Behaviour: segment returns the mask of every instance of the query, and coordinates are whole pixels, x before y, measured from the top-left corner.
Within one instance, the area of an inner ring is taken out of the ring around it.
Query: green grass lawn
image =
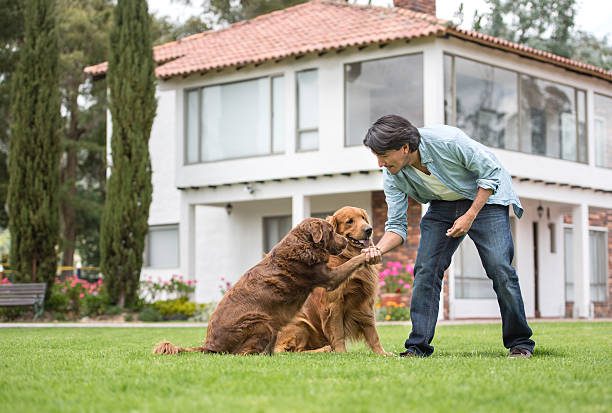
[[[376,356],[360,343],[350,346],[348,354],[278,354],[274,356],[241,356],[190,354],[175,356],[151,355],[155,342],[166,339],[183,346],[201,345],[204,333],[202,328],[20,328],[0,329],[0,412],[148,412],[216,412],[220,411],[261,412],[467,412],[612,412],[612,322],[532,323],[537,351],[532,359],[509,359],[501,343],[500,324],[455,325],[439,326],[434,343],[436,350],[432,357],[425,359],[405,359]],[[389,325],[378,327],[385,349],[396,353],[402,351],[410,326]]]

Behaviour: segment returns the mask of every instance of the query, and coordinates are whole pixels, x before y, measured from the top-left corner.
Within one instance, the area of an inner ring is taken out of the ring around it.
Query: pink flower
[[[98,293],[99,292],[95,291],[93,293],[94,297],[96,295],[98,295]]]
[[[187,280],[187,285],[191,285],[192,281],[191,280]]]
[[[83,298],[85,296],[82,292],[79,296],[79,298]]]
[[[404,280],[400,279],[398,281],[399,284],[404,284]]]
[[[380,281],[379,286],[382,287],[386,285],[385,281]]]
[[[410,284],[406,283],[405,285],[404,283],[404,288],[406,289],[410,289],[411,288]]]
[[[147,284],[151,284],[153,282],[149,279],[147,282]]]

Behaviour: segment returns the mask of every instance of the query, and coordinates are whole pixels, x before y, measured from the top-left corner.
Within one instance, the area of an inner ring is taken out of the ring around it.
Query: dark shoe
[[[400,353],[399,354],[400,357],[405,357],[414,358],[417,356],[414,353],[408,350],[405,351]]]
[[[515,347],[511,349],[508,357],[511,358],[530,358],[532,354],[532,352],[524,348],[519,347]]]

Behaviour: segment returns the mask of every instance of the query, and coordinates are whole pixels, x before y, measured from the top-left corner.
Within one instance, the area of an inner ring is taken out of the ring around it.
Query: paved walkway
[[[148,323],[138,322],[128,322],[88,321],[86,322],[26,322],[0,323],[0,328],[46,328],[69,327],[93,328],[100,327],[123,328],[139,328],[146,327],[150,328],[169,327],[177,327],[181,328],[196,327],[205,328],[208,323],[200,322],[152,322]],[[502,319],[496,318],[491,319],[469,319],[447,320],[439,320],[436,325],[452,325],[475,324],[500,324]],[[528,322],[573,322],[577,321],[588,322],[612,322],[612,318],[582,319],[560,318],[530,318]],[[377,322],[377,325],[410,325],[410,321],[387,321],[385,322]]]

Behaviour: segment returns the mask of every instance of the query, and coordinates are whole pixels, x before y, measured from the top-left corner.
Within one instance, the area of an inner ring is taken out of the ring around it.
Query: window
[[[281,241],[286,234],[292,229],[292,217],[288,215],[286,216],[268,217],[264,217],[263,221],[264,233],[264,250],[267,254],[277,243]],[[325,212],[321,213],[315,213],[311,214],[312,217],[324,219],[328,216],[333,215],[333,212]]]
[[[565,270],[565,302],[574,302],[574,293],[573,270],[573,233],[572,228],[564,228],[564,250],[565,258],[564,256]]]
[[[608,289],[608,266],[608,242],[607,244],[608,235],[607,231],[597,230],[589,230],[590,266],[590,294],[592,302],[603,302],[607,301]],[[571,302],[575,300],[574,288],[573,265],[573,228],[565,228],[564,232],[565,236],[565,269],[566,291],[566,301]]]
[[[455,298],[462,299],[492,299],[496,298],[492,280],[487,277],[486,272],[482,264],[478,251],[474,242],[467,235],[462,241],[454,256]],[[510,218],[510,229],[512,233],[514,243],[516,228],[516,219]],[[514,257],[511,266],[516,267],[516,261]]]
[[[345,98],[345,146],[361,145],[368,128],[380,117],[387,114],[399,114],[418,126],[423,126],[423,59],[422,54],[417,54],[346,64],[344,68]]]
[[[448,112],[454,116],[453,122],[470,136],[486,145],[501,148],[518,149],[518,91],[517,87],[518,77],[516,73],[506,70],[460,58],[455,58],[454,67],[456,102],[452,97],[452,89],[446,88],[447,95],[446,100],[452,102],[448,107]]]
[[[495,147],[585,163],[587,162],[586,116],[586,92],[571,87],[455,56],[445,55],[444,59],[445,97],[445,111],[446,123],[455,125],[465,131],[468,135],[486,145]]]
[[[155,268],[177,268],[179,265],[179,242],[178,225],[165,225],[161,226],[153,226],[149,228],[146,245],[146,267]]]
[[[319,141],[319,111],[318,88],[318,74],[317,70],[308,70],[297,73],[297,116],[298,114],[297,124],[298,128],[297,133],[297,150],[314,150],[318,149]]]
[[[577,117],[578,100],[582,101],[581,107],[584,111],[584,106],[585,93],[570,87],[539,79],[529,76],[521,75],[521,151],[551,157],[575,161],[586,162],[586,132],[584,119],[586,114]]]
[[[291,230],[292,224],[291,215],[287,216],[269,217],[264,217],[263,221],[264,237],[264,252],[267,253]]]
[[[206,87],[186,92],[185,147],[185,163],[206,162],[276,153],[284,151],[284,133],[283,76],[275,76]]]
[[[607,284],[608,272],[608,245],[607,241],[608,235],[606,231],[597,231],[591,230],[589,232],[590,254],[590,264],[591,268],[590,289],[591,301],[596,302],[606,302],[607,298],[608,282]]]
[[[612,97],[595,94],[594,99],[594,121],[595,151],[595,166],[612,168]]]
[[[461,243],[455,255],[455,298],[472,299],[472,298],[485,299],[496,298],[492,282],[487,276],[482,264],[475,244],[469,237],[465,237]]]

